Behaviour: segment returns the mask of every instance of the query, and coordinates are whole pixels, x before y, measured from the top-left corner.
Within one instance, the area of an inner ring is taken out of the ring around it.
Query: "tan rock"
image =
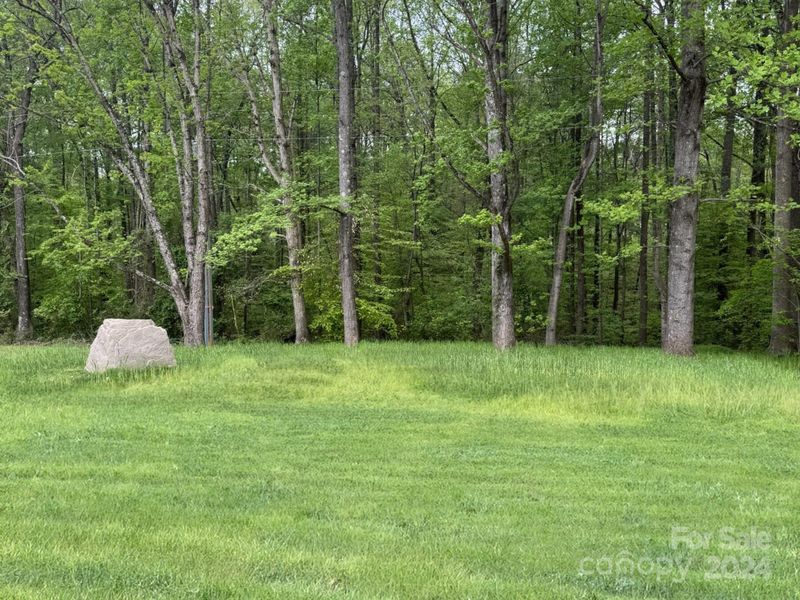
[[[91,346],[85,369],[89,372],[101,372],[111,369],[120,368],[133,369],[160,366],[172,367],[176,366],[175,356],[165,329],[157,326],[150,319],[106,319],[101,326]]]

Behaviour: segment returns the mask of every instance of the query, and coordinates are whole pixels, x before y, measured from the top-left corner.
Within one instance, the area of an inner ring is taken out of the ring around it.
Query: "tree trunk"
[[[734,102],[734,98],[736,94],[736,84],[735,79],[727,91],[727,98],[720,179],[720,198],[726,198],[729,194],[732,184],[732,171],[735,140],[736,108]],[[719,224],[718,271],[716,287],[718,307],[728,298],[728,286],[724,276],[730,257],[730,249],[724,223],[722,220]],[[731,69],[730,75],[736,78],[736,71]]]
[[[621,274],[619,306],[620,334],[620,344],[626,344],[625,334],[626,312],[627,284],[627,262],[620,252],[618,252],[619,261]],[[627,242],[627,228],[624,224],[621,228],[622,242],[623,247]]]
[[[649,236],[649,210],[646,206],[641,209],[640,222],[640,232],[639,241],[640,245],[638,279],[639,316],[638,321],[638,345],[643,346],[647,345],[648,331],[649,303],[648,258]],[[643,152],[642,166],[643,170],[642,183],[642,191],[646,203],[649,194],[649,184],[647,172],[649,167],[649,150]],[[645,125],[645,140],[644,147],[648,146],[649,138],[648,129]]]
[[[774,194],[775,192],[773,276],[772,309],[772,324],[769,349],[771,353],[779,355],[791,352],[794,346],[795,326],[794,293],[791,280],[790,247],[789,234],[792,228],[791,212],[788,205],[792,199],[793,167],[793,150],[791,137],[795,128],[795,123],[780,103],[777,108],[776,148]],[[798,15],[798,0],[785,0],[782,17],[781,30],[783,37],[789,36],[793,29],[793,19]],[[795,93],[795,89],[785,89],[784,100]],[[791,71],[790,65],[784,65],[784,70]]]
[[[684,35],[681,64],[681,80],[675,146],[674,185],[686,187],[684,194],[671,205],[669,213],[669,239],[666,337],[662,342],[662,347],[666,353],[688,356],[693,354],[695,253],[698,205],[698,195],[694,187],[696,183],[700,148],[700,137],[706,90],[705,17],[703,0],[687,0],[683,3]]]
[[[24,341],[33,336],[33,328],[31,314],[31,303],[30,286],[25,235],[26,230],[25,223],[25,192],[22,184],[17,183],[13,185],[15,221],[15,282],[16,288],[17,322],[15,335],[16,341]]]
[[[170,278],[170,285],[166,286],[174,300],[181,320],[184,343],[192,347],[210,342],[211,322],[211,287],[210,272],[206,267],[205,258],[208,249],[212,199],[210,147],[206,129],[207,98],[202,97],[201,78],[201,60],[207,49],[202,48],[204,22],[199,0],[192,0],[192,37],[193,50],[190,65],[176,22],[176,6],[145,0],[146,5],[162,35],[162,43],[179,100],[188,98],[191,111],[191,128],[182,101],[179,106],[183,151],[182,158],[173,144],[174,159],[182,163],[175,166],[182,195],[182,227],[187,255],[187,273],[185,279],[178,273],[174,257],[153,204],[149,172],[133,148],[131,141],[135,136],[122,122],[116,111],[98,85],[74,35],[62,13],[59,20],[67,25],[61,31],[78,54],[84,74],[116,128],[123,146],[128,166],[118,160],[117,164],[134,185],[145,209],[147,218]],[[196,169],[197,179],[197,193],[196,212],[188,204],[195,204],[189,195],[192,161]],[[205,87],[206,97],[210,92],[210,87]]]
[[[577,227],[576,236],[576,245],[574,269],[577,275],[576,290],[575,331],[576,337],[581,338],[585,332],[586,312],[586,277],[584,268],[585,246],[585,229],[582,217],[582,213],[583,203],[580,197],[576,197],[575,206],[575,222]]]
[[[623,226],[618,223],[614,229],[616,236],[616,242],[615,253],[616,259],[614,267],[613,279],[612,302],[612,312],[618,312],[619,307],[620,293],[621,256],[622,240],[622,232]]]
[[[582,160],[577,172],[569,187],[564,203],[556,248],[551,287],[549,299],[546,332],[546,345],[553,345],[557,344],[557,326],[558,308],[563,276],[563,272],[566,255],[567,237],[573,212],[573,205],[594,162],[599,150],[600,140],[600,127],[603,116],[602,93],[603,50],[602,41],[604,19],[600,0],[596,0],[594,46],[594,58],[592,68],[592,75],[595,86],[594,98],[591,106],[589,123],[590,135],[585,145]]]
[[[163,232],[154,207],[148,205],[152,203],[148,165],[144,164],[135,152],[131,152],[130,142],[124,141],[126,157],[130,165],[128,170],[145,208],[148,219],[170,276],[170,292],[174,299],[181,319],[184,343],[191,346],[211,343],[212,320],[211,307],[211,275],[205,261],[210,241],[210,221],[212,214],[211,156],[206,127],[207,115],[207,103],[201,87],[201,62],[204,51],[202,44],[204,24],[199,0],[192,0],[192,54],[187,56],[176,22],[176,6],[145,1],[146,5],[162,35],[162,47],[169,63],[170,71],[178,99],[182,141],[182,156],[178,151],[171,126],[167,123],[181,196],[181,223],[187,262],[187,271],[185,280],[173,271],[175,264],[169,244]],[[83,69],[101,103],[114,121],[118,119],[113,108],[95,82],[88,63],[82,58]],[[121,139],[135,137],[133,132],[116,125]],[[193,181],[192,162],[196,170],[197,180],[196,190]],[[184,108],[187,98],[192,112],[187,114]],[[76,50],[80,51],[76,40],[70,42]],[[206,98],[210,93],[210,87],[205,87]],[[197,194],[196,207],[193,196],[194,190]],[[145,126],[145,144],[147,144],[147,130]],[[147,64],[148,73],[154,72]]]
[[[283,107],[283,89],[280,48],[278,38],[277,27],[273,10],[274,0],[264,0],[265,14],[272,89],[272,109],[280,162],[280,178],[278,182],[285,190],[293,179],[293,168],[289,133]],[[301,221],[292,209],[292,199],[288,192],[282,199],[288,221],[285,231],[288,253],[288,259],[291,270],[290,282],[295,330],[295,343],[299,344],[308,342],[310,338],[306,308],[302,287],[301,256],[303,244]]]
[[[764,187],[766,180],[767,127],[766,123],[761,118],[757,118],[753,120],[752,147],[752,166],[750,184],[755,190],[755,197],[757,201],[764,198]],[[750,217],[747,235],[747,254],[752,259],[758,257],[759,239],[764,220],[762,211],[755,207],[748,212]],[[756,96],[757,102],[763,101],[764,89],[758,88]]]
[[[511,219],[505,168],[501,164],[490,175],[491,212],[497,220],[493,222],[491,227],[492,309],[492,337],[495,347],[503,351],[515,345],[513,282],[513,276],[511,252]],[[489,74],[487,68],[487,91],[485,97],[486,120],[488,125],[487,142],[487,153],[490,163],[497,163],[502,159],[505,152],[506,114],[507,109],[505,92],[493,74]]]
[[[603,324],[602,301],[602,266],[599,258],[602,252],[602,223],[599,215],[595,215],[594,224],[594,237],[593,242],[595,258],[595,262],[593,272],[593,281],[594,287],[592,297],[592,304],[596,314],[596,338],[600,344],[603,340]]]
[[[372,161],[373,173],[378,177],[383,169],[380,158],[384,148],[383,143],[381,99],[381,64],[380,60],[381,42],[381,12],[383,5],[382,0],[376,0],[370,8],[371,12],[370,35],[370,57],[371,69],[370,80],[372,107],[371,131],[372,143]],[[374,282],[377,287],[383,284],[381,241],[381,210],[379,194],[375,192],[373,202],[373,214],[371,219],[372,231],[373,266]]]
[[[648,254],[650,247],[649,231],[650,223],[650,210],[649,205],[651,168],[655,166],[657,159],[656,126],[655,121],[654,75],[651,69],[648,79],[648,87],[644,95],[644,119],[642,157],[642,189],[644,206],[641,213],[640,224],[640,248],[638,280],[639,312],[639,321],[638,342],[641,347],[647,345],[648,339],[649,303],[649,281]],[[652,221],[655,230],[657,217]],[[657,255],[654,250],[653,255],[655,259]],[[653,242],[658,243],[657,239]]]
[[[291,216],[285,231],[287,242],[289,265],[291,269],[290,287],[292,296],[295,331],[295,343],[299,344],[306,343],[310,340],[305,302],[302,287],[301,254],[302,248],[301,224],[297,216]]]
[[[201,91],[200,61],[201,57],[201,21],[199,0],[192,0],[194,22],[193,32],[194,52],[191,77],[185,60],[180,62],[191,101],[195,130],[195,148],[198,180],[197,221],[195,236],[195,251],[192,257],[193,269],[190,277],[189,296],[190,331],[184,333],[187,345],[209,344],[211,340],[204,335],[205,331],[210,331],[210,322],[207,330],[204,328],[207,311],[206,300],[211,300],[210,275],[206,269],[205,256],[208,249],[211,205],[211,159],[206,130],[206,116]],[[179,43],[177,28],[173,20],[173,43]]]
[[[736,86],[734,82],[731,86],[727,94],[727,102],[725,118],[725,126],[723,144],[723,148],[720,183],[720,197],[724,198],[730,193],[735,138],[736,108],[733,101],[736,93]]]
[[[15,335],[17,341],[24,341],[30,338],[33,332],[30,285],[26,239],[26,211],[23,160],[23,141],[28,122],[29,110],[32,97],[32,88],[36,71],[35,64],[29,64],[26,84],[19,96],[17,108],[12,113],[12,121],[9,132],[8,147],[10,162],[15,166],[10,169],[13,180],[13,200],[15,220],[15,234],[14,257],[17,322]]]
[[[668,83],[667,107],[668,113],[667,125],[668,137],[668,142],[665,146],[665,170],[668,172],[671,168],[674,177],[675,158],[677,148],[676,143],[677,131],[679,115],[679,100],[678,75],[675,69],[670,68],[667,75]],[[675,29],[677,20],[676,15],[676,0],[665,0],[665,13],[666,29],[669,31]]]
[[[487,130],[485,147],[486,155],[492,170],[489,176],[489,211],[492,215],[491,234],[492,338],[496,348],[502,351],[511,347],[516,343],[514,320],[513,277],[511,248],[511,209],[513,202],[513,194],[509,189],[507,161],[510,157],[511,139],[507,118],[509,108],[506,87],[508,79],[508,60],[507,53],[508,31],[508,0],[485,0],[480,3],[485,12],[482,19],[473,9],[473,4],[467,0],[456,0],[477,41],[482,56],[472,56],[484,74],[484,113]],[[472,193],[480,194],[448,163],[459,178]]]
[[[352,42],[352,0],[333,0],[333,9],[338,66],[338,111],[339,115],[338,130],[339,184],[341,214],[339,228],[339,273],[342,296],[344,339],[345,345],[352,346],[359,343],[359,329],[356,305],[356,297],[354,241],[356,224],[351,211],[351,203],[356,192],[356,169],[354,120],[355,104],[355,68]]]
[[[665,274],[666,238],[668,237],[664,226],[666,222],[665,210],[659,208],[652,216],[653,229],[651,242],[653,258],[653,282],[658,294],[658,305],[660,340],[661,345],[666,338],[667,306],[667,288]],[[663,173],[664,177],[668,180],[674,166],[674,129],[672,125],[674,113],[673,108],[673,90],[672,81],[675,76],[674,70],[669,68],[668,75],[669,91],[664,90],[663,86],[659,86],[658,99],[658,127],[657,132],[662,141],[662,150],[655,155],[661,163],[659,171]]]
[[[662,342],[666,337],[666,327],[667,317],[666,313],[667,301],[667,294],[666,283],[663,276],[663,265],[664,261],[663,254],[664,242],[663,225],[662,218],[658,215],[654,215],[652,220],[653,222],[652,242],[653,250],[653,279],[654,285],[658,293],[658,304],[660,320],[660,335]]]

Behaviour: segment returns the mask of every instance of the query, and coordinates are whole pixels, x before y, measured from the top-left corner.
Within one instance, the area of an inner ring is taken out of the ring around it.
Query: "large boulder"
[[[136,369],[157,366],[172,367],[176,366],[175,356],[165,329],[157,326],[150,319],[105,319],[92,343],[85,369],[89,372],[102,372],[109,369],[120,368]]]

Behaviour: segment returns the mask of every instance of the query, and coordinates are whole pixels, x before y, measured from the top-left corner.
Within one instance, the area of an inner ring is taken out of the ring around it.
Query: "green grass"
[[[88,375],[82,369],[87,349],[79,346],[0,348],[0,598],[727,598],[800,598],[800,366],[798,362],[704,350],[692,360],[669,358],[654,350],[521,347],[504,355],[483,344],[366,344],[354,351],[338,346],[234,345],[205,350],[178,349],[179,369]],[[766,547],[730,551],[719,546],[722,527],[765,530],[771,538]],[[633,558],[645,572],[581,572],[582,559]],[[713,534],[709,549],[671,548],[671,533],[678,526]],[[755,577],[705,578],[714,555],[748,572],[749,558],[762,566]],[[663,577],[648,572],[646,560],[662,557],[691,566],[684,582],[673,569]]]

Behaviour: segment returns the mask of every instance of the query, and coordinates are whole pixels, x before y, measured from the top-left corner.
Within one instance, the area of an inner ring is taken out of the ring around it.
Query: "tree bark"
[[[575,330],[576,337],[580,338],[584,335],[586,322],[586,279],[584,263],[585,263],[585,229],[582,212],[583,206],[582,199],[578,195],[575,202],[576,245],[574,270],[576,271],[576,291]]]
[[[666,336],[662,343],[664,351],[671,354],[687,356],[693,354],[694,320],[694,285],[698,195],[695,186],[697,177],[700,148],[700,137],[707,82],[706,73],[705,28],[704,0],[687,0],[683,3],[684,37],[681,62],[679,103],[675,143],[674,185],[687,188],[682,196],[671,204],[669,214],[669,239]]]
[[[272,87],[272,110],[279,154],[281,179],[277,183],[286,190],[293,179],[293,167],[288,129],[283,107],[283,90],[280,49],[274,12],[274,0],[264,0],[265,15]],[[288,223],[285,229],[289,264],[291,269],[290,282],[295,330],[295,343],[299,344],[308,342],[310,338],[306,308],[302,287],[301,257],[303,244],[301,222],[292,206],[292,198],[288,190],[281,201],[285,209]]]
[[[667,294],[666,283],[663,276],[663,250],[665,246],[663,240],[664,235],[663,230],[663,219],[658,215],[653,215],[653,228],[651,244],[653,247],[653,279],[654,285],[658,293],[658,305],[660,321],[660,335],[662,342],[666,337],[666,325],[667,319],[666,315],[667,299]]]
[[[638,279],[639,316],[638,323],[638,345],[643,346],[647,345],[648,335],[649,300],[648,261],[649,237],[649,223],[650,215],[648,204],[650,189],[649,181],[650,175],[652,122],[653,114],[653,90],[649,87],[644,93],[643,104],[643,119],[642,164],[642,177],[641,186],[644,202],[640,216],[640,232],[639,241],[640,245]],[[652,82],[652,77],[648,81],[649,86]]]
[[[338,145],[340,210],[341,214],[339,226],[339,274],[342,296],[344,343],[350,347],[359,343],[359,328],[356,304],[356,288],[355,275],[356,265],[354,243],[356,223],[352,211],[352,202],[356,189],[356,142],[354,126],[355,98],[355,68],[353,52],[352,25],[352,0],[332,0],[335,29],[335,37],[338,61]]]
[[[511,250],[511,210],[513,202],[509,188],[507,163],[511,153],[511,138],[508,123],[508,99],[505,86],[508,79],[508,0],[484,0],[481,4],[485,12],[482,18],[475,13],[471,3],[464,0],[458,0],[458,4],[480,47],[480,55],[470,55],[484,73],[484,113],[487,130],[487,136],[485,145],[486,155],[491,167],[489,178],[489,211],[493,217],[490,234],[491,244],[492,341],[497,350],[507,350],[516,344],[514,317],[513,274]]]
[[[612,312],[618,312],[619,307],[620,293],[621,256],[622,240],[622,224],[619,223],[614,226],[614,232],[616,235],[616,240],[615,255],[617,259],[615,262],[613,276],[612,301]],[[610,236],[611,238],[611,232],[609,232]]]
[[[602,344],[604,339],[604,325],[602,296],[603,290],[603,281],[602,264],[598,258],[602,253],[602,221],[600,215],[595,215],[594,224],[594,253],[596,257],[593,272],[593,278],[594,288],[592,296],[592,302],[596,315],[596,324],[595,331],[597,343]]]
[[[675,69],[670,68],[667,73],[668,85],[667,104],[668,118],[667,120],[668,142],[665,146],[665,168],[668,173],[671,168],[674,177],[675,158],[676,150],[676,141],[679,113],[679,99],[678,74]],[[672,30],[676,28],[677,21],[676,12],[676,0],[665,0],[665,22],[667,30]],[[663,327],[666,331],[666,322]]]
[[[735,129],[736,117],[734,101],[733,100],[736,94],[736,85],[733,83],[727,93],[727,101],[725,117],[725,125],[723,143],[723,149],[720,182],[720,197],[725,198],[731,190],[731,183],[735,137]],[[731,75],[735,75],[734,71]]]
[[[583,202],[580,194],[576,194],[574,212],[575,244],[573,270],[576,278],[575,291],[576,296],[574,317],[575,321],[575,335],[578,340],[584,335],[586,323],[586,291],[585,260],[585,227],[583,221]],[[581,1],[576,0],[576,23],[573,32],[573,59],[579,62],[583,61]],[[575,170],[580,167],[582,156],[582,134],[583,110],[576,114],[573,132],[573,138],[575,157]]]
[[[732,184],[732,171],[736,133],[735,129],[736,121],[736,109],[734,101],[737,89],[735,78],[737,72],[732,68],[730,73],[734,80],[728,90],[727,95],[725,121],[720,178],[720,197],[725,199],[729,195]],[[719,225],[718,266],[718,273],[716,286],[718,306],[722,304],[728,297],[729,293],[727,283],[723,275],[730,259],[730,249],[724,223],[720,221]]]
[[[192,0],[192,16],[193,20],[192,37],[193,50],[190,63],[180,37],[172,6],[147,2],[148,6],[162,32],[164,47],[177,70],[177,78],[190,101],[194,138],[193,150],[197,174],[197,217],[194,232],[194,252],[187,257],[188,279],[186,318],[184,325],[184,343],[193,346],[211,342],[206,335],[211,329],[204,327],[207,317],[207,304],[211,302],[210,275],[206,270],[205,257],[208,248],[211,211],[211,160],[206,125],[207,118],[201,79],[202,36],[203,22],[199,0]]]
[[[26,210],[23,159],[23,140],[27,126],[32,95],[32,89],[36,76],[37,67],[31,59],[28,65],[25,85],[20,93],[16,108],[12,112],[10,126],[8,132],[8,152],[11,165],[10,171],[13,179],[13,201],[15,221],[14,250],[15,285],[17,319],[15,338],[19,343],[32,337],[33,331],[30,284],[26,238]]]
[[[496,217],[491,227],[492,311],[492,337],[495,347],[500,350],[511,348],[516,342],[514,323],[513,275],[511,251],[511,220],[506,167],[501,163],[507,150],[507,100],[505,91],[502,86],[505,78],[505,49],[507,22],[507,13],[498,7],[502,2],[489,2],[490,22],[494,27],[499,48],[495,50],[486,70],[485,114],[488,128],[487,137],[487,155],[490,162],[496,165],[490,176],[490,212]]]
[[[759,200],[763,199],[765,194],[764,186],[766,181],[767,125],[762,119],[756,117],[753,121],[752,144],[752,164],[750,184],[755,190],[755,198]],[[759,237],[763,222],[763,212],[754,206],[749,212],[749,224],[747,234],[747,253],[750,258],[754,259],[759,256]],[[764,89],[758,88],[756,95],[757,102],[763,101],[764,95]]]
[[[370,49],[370,82],[372,106],[371,131],[372,169],[377,178],[383,169],[380,158],[384,149],[383,142],[381,96],[381,63],[380,59],[381,45],[381,28],[383,0],[374,0],[370,7],[371,17],[369,25]],[[382,237],[381,228],[381,208],[380,195],[376,193],[373,200],[373,214],[371,218],[372,232],[373,268],[375,286],[381,286],[383,282],[381,242]]]
[[[667,287],[664,267],[665,263],[666,235],[664,228],[666,221],[665,210],[660,207],[651,214],[653,232],[651,241],[653,260],[652,266],[653,276],[653,284],[658,293],[658,304],[660,344],[666,339],[667,305]],[[662,139],[662,149],[652,155],[659,159],[654,162],[661,163],[659,171],[668,179],[674,166],[674,130],[671,125],[671,121],[674,114],[672,104],[673,91],[672,80],[675,76],[674,70],[670,68],[667,79],[670,86],[669,90],[664,90],[662,85],[658,89],[658,121],[656,135]]]
[[[600,139],[600,127],[603,117],[602,90],[603,52],[602,38],[604,21],[601,0],[596,0],[595,7],[594,57],[592,68],[592,75],[595,86],[594,97],[591,104],[589,121],[590,135],[585,145],[582,159],[579,168],[568,189],[564,203],[556,248],[551,287],[549,299],[545,343],[554,346],[557,342],[557,326],[558,308],[566,256],[567,237],[572,218],[574,201],[578,195],[599,151]]]
[[[793,150],[791,137],[794,132],[796,124],[780,103],[777,110],[776,147],[774,192],[775,193],[774,234],[772,310],[772,323],[769,349],[772,354],[780,355],[789,353],[794,349],[795,331],[795,319],[794,292],[791,280],[790,247],[789,235],[792,228],[792,220],[789,204],[792,199],[793,185]],[[787,36],[793,31],[793,19],[798,15],[798,0],[785,0],[783,10],[781,29],[783,36]],[[783,96],[786,100],[797,93],[797,89],[786,89]],[[786,63],[783,68],[787,71],[791,71],[792,67]]]

